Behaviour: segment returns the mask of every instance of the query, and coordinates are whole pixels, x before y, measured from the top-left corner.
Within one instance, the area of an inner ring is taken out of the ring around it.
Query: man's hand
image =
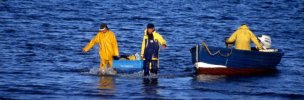
[[[224,40],[224,41],[227,45],[227,39],[228,41],[229,37],[225,37]]]
[[[162,48],[166,48],[167,46],[168,45],[164,44],[163,43]]]
[[[259,50],[266,50],[266,48],[262,47],[260,47],[256,46],[256,49]]]
[[[152,58],[156,58],[156,57],[153,53]]]
[[[87,51],[88,53],[87,49],[86,51],[84,47],[82,50],[82,52],[86,53]]]

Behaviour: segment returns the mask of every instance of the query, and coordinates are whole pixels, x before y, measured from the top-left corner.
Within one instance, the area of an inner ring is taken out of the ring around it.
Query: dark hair
[[[108,28],[107,24],[103,23],[100,25],[100,29],[104,29],[104,28],[108,29]]]
[[[148,25],[147,23],[147,28],[154,28],[154,24],[150,23]]]

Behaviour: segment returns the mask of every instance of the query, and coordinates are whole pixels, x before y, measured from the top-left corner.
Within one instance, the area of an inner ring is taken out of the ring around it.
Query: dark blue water
[[[218,1],[210,0],[203,1],[199,0],[164,0],[158,1],[130,0],[0,0],[0,99],[87,99],[91,100],[98,99],[121,99],[125,98],[134,99],[152,98],[165,99],[276,99],[304,99],[304,93],[304,35],[304,1],[298,0],[266,0],[262,1],[248,0],[222,0]],[[284,50],[285,55],[278,67],[278,73],[259,76],[213,76],[203,75],[197,76],[193,74],[194,71],[191,62],[189,49],[197,43],[205,41],[210,45],[224,47],[223,39],[231,34],[243,23],[247,23],[256,35],[269,34],[272,38],[274,47]],[[139,73],[129,74],[119,74],[114,77],[97,76],[94,72],[99,64],[98,46],[94,47],[89,53],[85,54],[80,51],[96,33],[101,22],[107,23],[117,37],[121,54],[130,54],[139,52],[144,29],[147,23],[151,22],[155,24],[156,28],[168,42],[168,48],[161,51],[160,58],[160,72],[159,79],[145,80],[140,77]]]

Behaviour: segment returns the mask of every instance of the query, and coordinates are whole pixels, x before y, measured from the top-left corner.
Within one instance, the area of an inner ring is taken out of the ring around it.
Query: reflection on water
[[[195,76],[195,79],[199,82],[209,82],[221,79],[225,77],[225,75],[208,75],[203,74]]]
[[[115,88],[113,76],[100,76],[99,85],[99,89],[101,89],[114,90]]]
[[[143,78],[143,92],[147,94],[158,94],[157,88],[158,86],[158,78]]]

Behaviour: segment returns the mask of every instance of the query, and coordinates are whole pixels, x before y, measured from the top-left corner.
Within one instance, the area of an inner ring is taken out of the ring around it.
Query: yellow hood
[[[247,25],[243,25],[238,28],[239,29],[243,29],[248,30],[249,28]]]

